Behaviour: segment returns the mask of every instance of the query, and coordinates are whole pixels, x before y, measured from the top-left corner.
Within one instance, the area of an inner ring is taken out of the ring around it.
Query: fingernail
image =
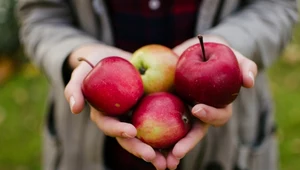
[[[180,157],[175,157],[176,159],[180,161],[182,158]]]
[[[75,100],[73,96],[71,96],[70,99],[70,107],[71,111],[72,111],[75,104]]]
[[[141,157],[145,162],[151,162],[145,159],[146,158]]]
[[[205,117],[206,115],[206,114],[205,110],[201,107],[195,106],[192,110],[192,112],[196,115],[200,117]]]
[[[133,138],[135,136],[131,136],[124,132],[122,133],[122,137],[129,138]]]
[[[249,71],[248,75],[251,79],[254,84],[254,76],[253,72]]]

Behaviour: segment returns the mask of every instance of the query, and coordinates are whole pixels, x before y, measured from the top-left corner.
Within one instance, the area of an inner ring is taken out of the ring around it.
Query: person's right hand
[[[110,56],[119,56],[128,59],[131,57],[131,53],[109,46],[104,45],[100,44],[92,44],[94,45],[89,45],[79,48],[72,53],[69,57],[68,61],[70,66],[74,69],[70,80],[67,85],[65,89],[65,96],[70,106],[72,113],[77,114],[81,112],[84,108],[85,104],[85,100],[81,90],[81,86],[84,79],[89,72],[92,68],[87,63],[78,61],[78,57],[83,57],[90,61],[94,65],[104,58]],[[115,137],[121,146],[126,150],[132,154],[147,161],[152,163],[157,169],[166,169],[167,164],[166,159],[163,155],[156,151],[150,146],[142,142],[136,138],[137,130],[131,123],[121,122],[118,118],[107,116],[91,106],[90,107],[90,115],[91,119],[104,134],[111,137]]]
[[[89,44],[91,45],[86,45],[78,48],[73,51],[68,58],[68,64],[73,70],[70,81],[68,83],[65,88],[65,96],[70,105],[71,112],[75,114],[80,113],[83,109],[85,104],[85,100],[81,90],[81,86],[84,79],[91,70],[91,66],[85,62],[81,62],[77,59],[81,58],[85,58],[95,66],[101,59],[111,56],[118,56],[124,58],[128,60],[131,56],[131,53],[122,50],[114,47],[101,44]]]

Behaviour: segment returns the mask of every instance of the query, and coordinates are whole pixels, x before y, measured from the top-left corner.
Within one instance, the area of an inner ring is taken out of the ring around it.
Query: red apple
[[[178,60],[179,56],[178,56],[169,48],[162,45],[156,44],[151,44],[142,47],[138,49],[134,52],[130,61],[139,71],[141,75],[143,83],[145,94],[149,94],[151,93],[167,91],[168,92],[174,90],[174,81],[176,64]]]
[[[136,127],[137,131],[137,138],[156,149],[164,149],[172,147],[173,145],[187,134],[191,127],[191,113],[187,107],[180,98],[170,93],[166,92],[156,92],[148,95],[142,98],[133,111],[132,116],[132,124]]]
[[[193,45],[186,49],[180,57],[176,66],[175,79],[175,88],[178,95],[185,100],[193,104],[201,103],[216,107],[223,107],[234,101],[238,95],[242,84],[242,77],[238,62],[236,57],[232,50],[226,45],[211,42],[203,43],[202,36],[199,36],[200,44]]]
[[[85,98],[90,104],[98,110],[103,112],[105,114],[112,116],[117,116],[125,114],[133,107],[142,96],[144,94],[142,81],[139,73],[132,64],[128,61],[120,57],[116,56],[112,56],[103,59],[94,66],[91,63],[84,59],[81,59],[89,63],[93,68],[85,78],[82,85],[82,91]]]

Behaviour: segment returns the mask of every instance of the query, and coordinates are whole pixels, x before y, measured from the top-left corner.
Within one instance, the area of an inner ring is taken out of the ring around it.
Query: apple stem
[[[203,37],[202,35],[198,35],[198,39],[199,39],[202,51],[202,56],[203,54],[204,61],[207,61],[205,54],[205,50],[204,46]]]
[[[82,57],[80,57],[79,56],[78,61],[83,61],[90,65],[93,69],[94,67],[94,66],[91,62],[86,59]]]
[[[138,69],[140,70],[139,71],[141,75],[144,75],[146,71],[147,70],[143,67]]]

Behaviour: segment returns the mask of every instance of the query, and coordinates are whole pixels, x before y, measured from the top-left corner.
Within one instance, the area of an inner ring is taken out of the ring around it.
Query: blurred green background
[[[17,52],[9,54],[1,54],[0,57],[0,170],[39,170],[41,159],[41,139],[47,95],[48,84],[46,78],[31,64],[23,57],[22,52]],[[298,24],[295,29],[291,44],[287,46],[281,57],[269,70],[270,85],[276,105],[276,116],[279,130],[278,131],[280,158],[280,166],[282,170],[294,170],[299,169],[300,165],[300,85],[300,25]]]

